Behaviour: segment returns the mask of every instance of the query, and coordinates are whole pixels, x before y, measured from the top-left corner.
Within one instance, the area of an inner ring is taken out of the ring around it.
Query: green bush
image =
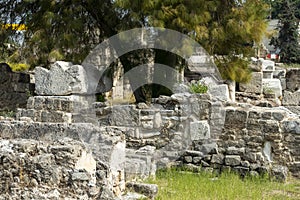
[[[17,115],[16,114],[14,111],[8,110],[3,110],[5,111],[0,111],[0,116],[6,117],[13,118]]]
[[[208,89],[208,86],[199,82],[195,83],[192,83],[190,86],[190,91],[193,93],[201,93],[199,94],[207,93]]]
[[[11,68],[13,71],[25,71],[29,69],[30,67],[30,65],[23,63],[8,63],[8,64]]]
[[[96,97],[96,101],[99,102],[105,102],[106,101],[105,96],[104,94],[97,94]]]

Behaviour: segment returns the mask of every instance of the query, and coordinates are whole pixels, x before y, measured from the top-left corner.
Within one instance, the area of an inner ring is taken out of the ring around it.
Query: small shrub
[[[208,86],[204,84],[200,83],[202,82],[198,82],[196,83],[192,83],[190,86],[190,91],[193,93],[201,93],[199,94],[207,93],[208,89]]]
[[[274,90],[270,88],[264,88],[263,91],[264,94],[274,94]]]
[[[105,102],[106,101],[105,96],[104,94],[97,94],[96,97],[96,101],[99,102]]]
[[[30,65],[23,63],[8,63],[12,70],[15,71],[25,71],[29,69],[30,67]]]
[[[6,117],[13,118],[17,115],[16,114],[14,111],[6,110],[4,111],[0,111],[0,116]]]
[[[56,50],[52,50],[49,54],[48,57],[48,61],[51,62],[55,62],[55,61],[64,59],[64,57],[62,53],[58,50],[54,49]]]

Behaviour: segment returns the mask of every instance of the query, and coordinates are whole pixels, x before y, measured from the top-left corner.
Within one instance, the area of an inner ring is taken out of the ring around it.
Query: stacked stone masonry
[[[227,107],[224,128],[222,133],[218,135],[217,141],[217,145],[209,149],[208,154],[194,157],[190,155],[196,152],[188,153],[183,157],[183,161],[192,164],[200,165],[205,168],[211,168],[219,170],[226,170],[231,169],[242,173],[243,174],[249,173],[253,174],[257,173],[270,171],[272,174],[272,168],[277,169],[278,166],[284,166],[290,169],[294,176],[300,177],[299,170],[295,170],[299,162],[299,122],[299,117],[290,115],[285,110],[277,109],[270,109],[255,107],[246,108]],[[195,145],[195,150],[200,153],[203,153],[203,144],[199,150],[199,145]],[[285,169],[285,174],[289,169]]]
[[[16,111],[16,108],[25,108],[26,106],[27,100],[29,96],[33,95],[34,91],[34,84],[31,83],[29,74],[23,73],[13,72],[8,65],[4,63],[0,63],[0,111]]]
[[[237,96],[237,100],[240,102],[250,103],[254,105],[260,105],[264,101],[269,101],[270,105],[274,106],[278,106],[282,105],[295,110],[294,106],[295,107],[300,106],[300,68],[283,68],[279,66],[275,66],[275,62],[267,60],[259,59],[260,60],[253,59],[255,60],[252,64],[252,70],[254,70],[251,81],[248,83],[239,84],[238,89]]]
[[[80,88],[86,88],[84,70],[79,66],[74,66],[70,63],[58,62],[50,70],[38,69],[42,77],[36,78],[39,87],[36,91],[41,96],[32,96],[28,100],[25,108],[18,109],[16,119],[0,117],[0,154],[16,162],[19,166],[13,166],[13,162],[5,161],[0,171],[6,178],[2,184],[3,197],[23,195],[33,198],[43,199],[52,198],[70,198],[81,197],[85,199],[128,199],[124,195],[127,186],[131,188],[152,188],[143,195],[153,198],[157,192],[156,186],[139,184],[130,182],[153,176],[158,168],[182,165],[197,171],[201,169],[212,171],[232,170],[244,175],[248,173],[252,175],[267,172],[284,181],[290,172],[294,177],[300,177],[299,171],[300,161],[300,126],[298,92],[299,70],[293,69],[282,72],[269,63],[257,71],[250,85],[239,85],[245,91],[237,97],[248,103],[235,103],[228,100],[228,87],[214,85],[214,89],[207,94],[176,93],[171,96],[161,96],[152,100],[151,106],[143,103],[116,105],[108,101],[104,103],[95,102],[95,97]],[[273,83],[282,85],[274,87],[278,93],[268,96],[263,82],[264,77],[276,79]],[[56,77],[69,77],[65,86],[60,89],[51,73],[60,74]],[[43,171],[38,159],[44,159],[50,167]],[[49,180],[50,189],[40,188]],[[286,88],[282,93],[278,92],[277,88]],[[71,189],[66,189],[67,185],[71,183]],[[23,168],[31,169],[23,172]],[[283,103],[284,107],[278,105]]]

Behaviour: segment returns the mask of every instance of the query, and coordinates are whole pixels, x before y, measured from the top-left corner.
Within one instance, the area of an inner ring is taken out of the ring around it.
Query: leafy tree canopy
[[[144,26],[155,26],[169,28],[191,36],[203,46],[211,55],[215,55],[216,61],[224,78],[242,82],[249,80],[250,75],[247,64],[242,58],[253,54],[253,42],[259,42],[265,30],[268,7],[264,0],[145,0],[141,1],[133,0],[59,0],[50,0],[46,1],[30,0],[17,1],[11,0],[0,0],[1,24],[8,24],[17,23],[26,24],[27,29],[24,33],[24,44],[19,54],[21,58],[33,66],[46,64],[56,59],[70,60],[75,63],[80,63],[94,46],[99,43],[105,38],[109,37],[121,31]],[[6,34],[0,34],[2,42],[18,32],[13,30]],[[172,61],[169,66],[176,64],[173,59],[166,59],[166,62]],[[164,53],[156,51],[157,58]],[[172,54],[159,57],[172,57]]]

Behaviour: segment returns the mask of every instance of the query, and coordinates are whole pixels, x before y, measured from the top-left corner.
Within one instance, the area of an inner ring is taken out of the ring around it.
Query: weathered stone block
[[[282,126],[283,124],[283,131],[287,133],[300,134],[300,120],[291,120],[287,121],[283,121]]]
[[[139,116],[139,112],[135,107],[134,105],[122,105],[118,106],[113,106],[112,111],[110,118],[110,121],[111,125],[120,126],[127,126],[131,127],[134,126],[138,126],[140,122]]]
[[[272,117],[276,120],[278,121],[282,121],[284,119],[285,115],[285,113],[284,112],[276,111],[272,113]]]
[[[261,126],[261,131],[264,133],[278,133],[279,131],[279,125],[277,121],[271,120],[260,120],[259,123]]]
[[[233,166],[237,166],[240,165],[241,161],[241,157],[236,155],[226,155],[225,158],[225,165]]]
[[[89,181],[91,179],[90,174],[89,174],[85,172],[75,172],[71,175],[73,176],[71,177],[73,181]]]
[[[257,157],[256,153],[250,152],[246,152],[248,153],[245,153],[243,157],[245,161],[246,160],[249,161],[251,163],[255,163],[257,159]]]
[[[222,85],[218,85],[210,87],[209,86],[208,92],[212,97],[217,99],[221,101],[228,101],[230,100],[229,91],[227,84],[220,84]]]
[[[248,174],[250,170],[249,169],[248,167],[236,166],[237,167],[233,167],[232,170],[233,171],[241,175],[242,176],[244,176]]]
[[[267,70],[274,71],[275,69],[275,62],[270,60],[260,60],[262,66],[262,70],[264,71]]]
[[[133,191],[144,195],[151,199],[154,199],[158,192],[158,186],[154,184],[139,183],[133,182],[128,182],[127,184],[126,182],[126,187],[131,191]]]
[[[282,90],[281,81],[278,79],[264,79],[262,80],[263,86],[263,93],[266,94],[275,94],[276,99],[277,98],[282,96]]]
[[[288,176],[288,168],[285,166],[278,165],[274,165],[271,169],[271,175],[277,180],[284,182],[287,180]]]
[[[184,159],[185,162],[188,163],[192,163],[193,159],[192,156],[185,156]]]
[[[209,125],[207,121],[198,121],[196,122],[191,122],[190,125],[190,132],[191,140],[197,140],[206,139],[210,138],[210,129]]]
[[[300,89],[300,70],[299,68],[295,68],[293,69],[288,69],[286,73],[286,86],[288,91],[294,92]]]
[[[242,110],[238,110],[228,109],[226,110],[225,123],[225,127],[227,127],[231,129],[242,129],[246,127],[246,123],[248,114],[247,111]]]
[[[300,106],[300,91],[293,92],[293,93],[288,91],[284,91],[283,95],[283,99],[282,102],[283,106]],[[300,77],[299,78],[300,80]]]
[[[245,148],[240,148],[232,147],[228,147],[226,151],[227,154],[230,155],[241,155],[245,153]]]
[[[86,94],[88,91],[88,87],[87,82],[88,82],[86,73],[83,67],[79,65],[72,65],[72,63],[65,62],[61,61],[57,61],[52,65],[49,70],[39,67],[35,67],[35,82],[36,86],[35,90],[38,95],[58,95],[81,94]]]
[[[239,86],[239,90],[242,92],[252,93],[261,94],[263,91],[262,82],[263,76],[262,72],[252,72],[252,77],[249,83],[240,83]]]
[[[217,154],[218,152],[218,147],[216,143],[214,142],[211,143],[198,145],[197,144],[196,148],[205,155],[212,154]]]
[[[286,75],[286,70],[284,69],[276,69],[273,73],[273,78],[277,78],[280,79],[285,77]]]
[[[213,154],[211,159],[211,163],[219,164],[223,164],[224,162],[224,155],[222,154]]]

